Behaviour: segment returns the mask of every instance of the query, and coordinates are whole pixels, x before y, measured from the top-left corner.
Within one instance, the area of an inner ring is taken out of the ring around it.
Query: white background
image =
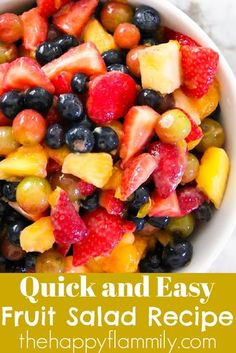
[[[183,10],[199,24],[209,35],[215,42],[221,50],[230,64],[235,74],[236,72],[236,32],[235,28],[236,22],[236,0],[169,0]],[[236,231],[235,231],[225,249],[224,249],[219,257],[209,270],[212,272],[236,272],[236,263],[235,259],[236,253]]]

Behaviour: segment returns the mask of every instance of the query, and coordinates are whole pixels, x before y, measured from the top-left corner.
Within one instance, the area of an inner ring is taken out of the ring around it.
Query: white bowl
[[[223,122],[226,133],[226,148],[231,160],[231,169],[226,192],[221,209],[215,213],[212,220],[198,231],[193,240],[194,250],[194,255],[191,264],[179,272],[206,272],[210,266],[222,250],[235,227],[236,223],[236,206],[234,206],[236,198],[236,140],[235,136],[236,126],[236,83],[235,78],[229,66],[222,55],[220,54],[220,59],[219,72],[218,76],[221,84],[221,105]],[[143,4],[151,6],[160,12],[163,23],[174,30],[187,34],[203,45],[212,48],[220,53],[220,51],[203,30],[192,20],[175,6],[165,0],[128,0],[131,5],[139,5]],[[30,5],[35,2],[28,0],[21,0],[19,5],[19,0],[1,0],[0,7],[0,13],[12,10],[19,11],[24,6]]]

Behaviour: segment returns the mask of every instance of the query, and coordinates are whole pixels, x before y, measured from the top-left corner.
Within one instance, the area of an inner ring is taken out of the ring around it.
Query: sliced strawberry
[[[139,187],[141,185],[147,180],[157,167],[157,163],[154,157],[147,153],[143,153],[137,157],[132,158],[128,163],[124,171],[121,182],[121,190],[120,188],[121,196],[122,201],[126,201],[130,195],[134,193]]]
[[[182,65],[183,81],[183,89],[186,94],[193,97],[200,98],[206,94],[210,86],[213,82],[216,76],[217,69],[219,60],[219,54],[210,48],[198,47],[186,46],[181,47],[182,60],[181,58]]]
[[[190,116],[186,114],[188,117],[191,123],[191,131],[190,133],[185,139],[186,142],[189,143],[193,141],[200,140],[202,139],[203,135],[202,129],[200,127]]]
[[[45,17],[49,17],[51,16],[63,6],[69,2],[71,0],[37,0],[37,4],[40,14]]]
[[[164,199],[170,196],[172,192],[176,189],[178,185],[181,181],[184,173],[186,162],[186,151],[180,148],[176,145],[169,144],[159,141],[155,142],[149,146],[149,153],[157,160],[158,164],[157,168],[153,174],[153,176],[156,188],[156,191],[160,198]]]
[[[135,81],[128,75],[121,72],[113,71],[101,76],[97,77],[90,83],[89,88],[88,98],[87,105],[88,114],[91,119],[98,124],[104,124],[116,119],[123,117],[134,104],[135,102],[137,92],[136,85]]]
[[[188,214],[192,212],[192,211],[196,209],[206,201],[207,201],[207,197],[198,189],[196,187],[192,187],[186,186],[179,190],[178,191],[177,193],[179,205],[181,211],[181,215],[183,216]]]
[[[124,134],[122,140],[120,152],[120,156],[123,162],[123,165],[132,157],[142,150],[146,144],[152,136],[154,128],[158,118],[159,118],[159,114],[151,108],[147,106],[137,106],[131,108],[125,117],[123,127]]]
[[[71,80],[73,76],[71,73],[67,72],[61,72],[61,73],[56,76],[56,77],[52,79],[52,82],[55,88],[55,94],[58,95],[65,93],[70,93],[72,92],[71,87]]]
[[[98,4],[98,0],[80,0],[76,2],[71,2],[60,9],[53,17],[53,24],[61,30],[68,34],[76,36],[80,36],[85,26],[91,17],[95,10]]]
[[[171,40],[177,40],[181,46],[185,45],[194,46],[199,46],[199,44],[194,40],[190,37],[186,35],[179,32],[174,31],[169,28],[165,27],[164,30],[164,35],[166,39]]]
[[[97,75],[102,74],[106,72],[106,67],[101,55],[94,44],[88,42],[76,47],[74,47],[57,59],[56,59],[42,67],[43,70],[48,78],[51,79],[55,78],[60,73],[65,71],[74,74],[79,72],[84,73],[90,76],[93,75]]]
[[[39,65],[32,59],[24,57],[21,57],[12,62],[5,76],[3,84],[5,92],[6,91],[13,89],[25,90],[32,87],[41,87],[47,90],[51,93],[54,93],[54,87],[41,69]]]
[[[156,189],[151,197],[151,202],[152,206],[150,211],[149,212],[149,216],[152,217],[179,217],[181,214],[177,196],[175,191],[171,193],[168,197],[164,199],[160,197]]]
[[[55,205],[52,209],[51,214],[51,218],[55,239],[58,244],[72,244],[76,243],[82,239],[82,238],[87,236],[87,230],[85,225],[83,221],[76,210],[74,206],[69,199],[67,193],[63,190],[61,190]]]
[[[122,215],[125,207],[125,203],[115,197],[115,191],[111,190],[103,190],[100,195],[99,202],[102,207],[104,207],[109,214],[118,215]]]
[[[4,79],[7,72],[10,66],[10,64],[8,63],[3,63],[5,64],[0,64],[0,95],[4,92],[3,85]]]
[[[56,244],[56,249],[61,255],[65,257],[68,253],[71,247],[71,244]]]
[[[48,23],[46,19],[40,14],[38,8],[34,8],[30,10],[26,12],[25,12],[21,15],[21,19],[23,24],[23,44],[25,48],[25,49],[34,50],[42,43],[46,41],[48,29]]]
[[[127,228],[132,227],[133,229],[133,223],[128,221],[124,221],[120,216],[110,215],[104,208],[100,208],[86,214],[83,218],[85,224],[88,230],[88,236],[83,239],[79,242],[73,246],[73,265],[77,266],[85,263],[92,258],[95,257],[109,254],[122,238],[125,233],[127,232]]]
[[[84,198],[91,195],[95,192],[96,188],[95,186],[82,180],[80,181],[79,181],[77,185],[77,189],[79,190],[80,197]]]

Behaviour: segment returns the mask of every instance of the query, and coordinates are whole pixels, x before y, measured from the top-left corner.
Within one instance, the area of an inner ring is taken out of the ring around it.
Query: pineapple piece
[[[52,248],[53,245],[55,241],[51,219],[50,217],[43,217],[23,230],[20,235],[20,242],[22,249],[26,251],[27,252],[38,252],[42,253]]]
[[[176,41],[170,41],[170,42],[163,44],[152,46],[139,52],[140,72],[141,70],[142,87],[152,89],[158,91],[163,94],[168,94],[173,92],[181,86],[181,74],[180,51],[180,44]]]
[[[196,179],[198,188],[204,192],[214,204],[216,208],[220,208],[223,197],[227,183],[227,180],[229,172],[229,158],[224,149],[215,147],[211,147],[206,150],[203,156],[201,162],[197,177]]]
[[[38,145],[36,146],[30,146],[32,147],[23,146],[19,148],[14,152],[8,155],[6,159],[2,160],[0,163],[0,179],[5,179],[9,180],[11,178],[17,177],[36,176],[44,178],[48,175],[46,170],[48,158],[42,146]]]
[[[120,186],[123,174],[123,172],[118,165],[115,165],[113,168],[112,174],[111,177],[103,188],[105,190],[112,190],[116,191],[119,186]]]
[[[70,151],[66,145],[65,145],[58,149],[52,149],[46,146],[44,146],[45,151],[47,154],[49,158],[50,158],[60,165],[62,165],[66,156],[70,153]]]
[[[195,99],[187,96],[184,93],[181,89],[177,89],[174,93],[175,107],[179,109],[181,109],[185,112],[195,121],[197,125],[200,125],[201,123],[200,115],[198,109],[197,110]]]
[[[117,47],[114,39],[112,35],[107,32],[106,31],[97,19],[92,19],[85,28],[83,36],[85,42],[93,42],[96,46],[100,53],[113,49],[117,49]]]
[[[113,163],[111,155],[107,153],[86,153],[82,154],[78,153],[70,153],[65,159],[62,168],[63,173],[71,174],[89,183],[90,183],[99,188],[103,188],[103,186],[107,183],[110,178],[112,174],[113,167]]]

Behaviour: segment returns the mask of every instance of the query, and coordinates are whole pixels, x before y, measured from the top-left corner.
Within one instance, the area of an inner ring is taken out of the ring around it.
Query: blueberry
[[[36,52],[36,59],[40,65],[44,65],[59,57],[63,54],[63,52],[60,45],[57,44],[52,42],[44,42],[37,47]]]
[[[16,201],[16,190],[18,183],[16,182],[5,182],[4,186],[3,187],[3,196],[9,201],[14,201],[12,202]]]
[[[131,217],[129,217],[129,220],[133,222],[135,224],[136,228],[135,232],[136,231],[140,231],[144,228],[145,222],[145,218]]]
[[[161,114],[162,114],[168,110],[173,109],[175,106],[175,100],[173,94],[167,94],[163,96],[161,96],[161,99],[159,105],[155,108],[158,113]]]
[[[148,221],[148,223],[157,228],[161,229],[165,229],[167,226],[169,222],[169,218],[167,217],[149,217],[147,221]]]
[[[67,120],[77,122],[81,122],[81,121],[83,117],[83,105],[80,99],[74,94],[69,94],[62,94],[60,95],[58,100],[57,107],[59,113],[61,117]]]
[[[10,223],[8,226],[8,238],[11,243],[18,246],[20,245],[20,239],[19,239],[21,231],[28,225],[28,221],[27,223],[26,220],[20,219],[21,220],[16,220],[18,221],[14,223]]]
[[[65,141],[71,151],[74,152],[86,153],[92,151],[94,146],[94,138],[93,134],[87,127],[82,125],[78,125],[77,127],[72,128],[68,130],[65,136]]]
[[[14,119],[17,114],[24,109],[24,99],[23,95],[18,91],[16,90],[12,90],[0,96],[0,109],[6,117],[10,119]]]
[[[88,196],[85,200],[81,200],[81,207],[88,211],[90,211],[94,210],[99,207],[99,200],[98,193],[96,192],[90,196]]]
[[[23,218],[19,213],[9,206],[8,206],[6,211],[5,214],[5,220],[7,224],[11,223],[15,223],[19,220]]]
[[[177,239],[171,243],[167,245],[164,249],[162,257],[163,264],[170,269],[173,270],[180,268],[184,266],[190,262],[192,258],[193,252],[192,244],[187,240],[183,240]]]
[[[25,94],[25,106],[26,108],[35,110],[43,114],[47,114],[52,105],[53,101],[53,95],[43,88],[39,87],[35,87],[37,88],[32,88],[27,90]]]
[[[160,16],[158,12],[154,9],[148,6],[143,5],[137,8],[134,15],[133,22],[140,30],[143,34],[148,35],[152,34],[156,31],[157,31],[160,26]]]
[[[121,72],[127,74],[129,74],[129,70],[128,69],[125,65],[121,64],[111,64],[113,65],[109,65],[107,68],[108,73],[109,72],[116,71]]]
[[[24,260],[16,261],[11,261],[7,260],[6,263],[6,272],[9,273],[26,273],[25,262]]]
[[[210,204],[206,202],[205,202],[196,210],[194,212],[195,217],[198,222],[202,222],[201,223],[210,221],[210,220],[212,216],[212,208]]]
[[[142,89],[138,94],[137,101],[138,105],[146,105],[151,107],[154,109],[155,109],[160,105],[162,98],[160,94],[159,94],[155,91],[151,89]]]
[[[102,55],[102,57],[105,62],[106,66],[108,66],[116,64],[122,64],[124,61],[124,57],[122,52],[117,50],[112,50],[114,49],[106,51]]]
[[[139,187],[134,193],[130,204],[130,206],[135,209],[139,209],[141,206],[149,201],[149,190],[147,187],[143,186]]]
[[[50,125],[47,130],[45,138],[45,142],[47,146],[53,149],[58,149],[63,146],[64,142],[64,133],[63,128],[60,124],[56,123],[57,124]]]
[[[159,43],[159,41],[157,39],[150,37],[146,38],[144,38],[141,40],[141,44],[144,45],[151,46],[158,45]]]
[[[2,217],[6,211],[7,209],[7,205],[8,207],[7,203],[2,200],[0,200],[0,217]]]
[[[166,272],[166,268],[163,266],[162,261],[162,257],[163,249],[164,249],[161,243],[158,242],[154,250],[148,252],[144,258],[140,261],[139,265],[139,269],[141,273],[161,273]]]
[[[59,37],[53,41],[53,44],[58,45],[61,49],[63,53],[64,53],[70,49],[71,48],[79,45],[77,38],[71,35],[64,35]]]
[[[79,74],[74,75],[71,81],[71,87],[73,92],[77,94],[81,94],[85,93],[88,89],[88,84],[87,86],[88,80],[88,76],[82,73],[77,73]]]
[[[94,130],[95,146],[95,150],[98,152],[110,152],[114,150],[118,147],[119,143],[119,139],[117,134],[112,128],[108,127],[98,127]]]

